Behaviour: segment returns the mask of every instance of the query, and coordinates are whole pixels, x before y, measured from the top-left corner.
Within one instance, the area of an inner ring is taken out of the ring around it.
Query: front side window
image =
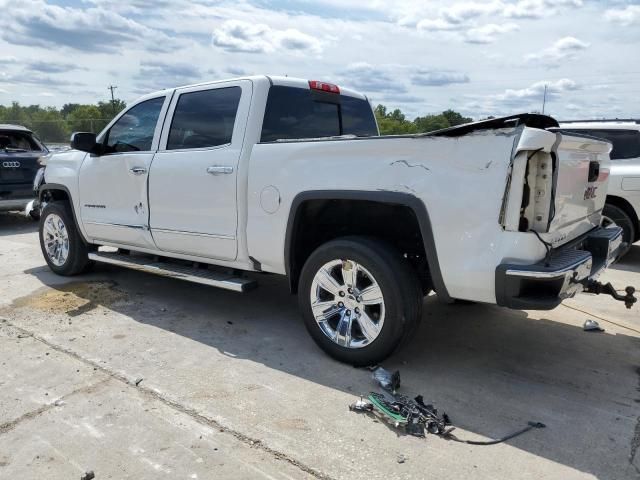
[[[148,100],[136,105],[126,112],[123,116],[119,118],[109,131],[105,139],[105,153],[113,153],[137,151],[150,151],[156,127],[161,110],[166,97],[161,97]]]
[[[231,143],[234,126],[241,95],[241,87],[227,87],[181,94],[176,106],[168,137],[167,150],[181,149],[204,148],[214,147]]]
[[[574,129],[573,132],[586,134],[595,137],[602,138],[612,143],[613,147],[609,157],[613,160],[620,159],[640,158],[640,131],[636,130],[610,129]]]

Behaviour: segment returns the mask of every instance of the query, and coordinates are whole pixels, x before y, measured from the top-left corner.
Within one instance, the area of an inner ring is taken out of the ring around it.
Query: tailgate
[[[583,233],[600,224],[601,212],[605,204],[609,171],[609,153],[611,149],[611,144],[589,137],[583,137],[572,134],[563,134],[560,130],[558,134],[560,142],[556,147],[557,165],[557,176],[555,181],[554,206],[551,217],[549,232],[564,232],[570,239]]]

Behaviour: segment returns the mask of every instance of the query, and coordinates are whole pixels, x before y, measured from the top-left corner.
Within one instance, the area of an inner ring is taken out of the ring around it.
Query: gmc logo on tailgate
[[[20,162],[14,161],[6,161],[2,162],[2,167],[7,168],[18,168],[21,166]]]

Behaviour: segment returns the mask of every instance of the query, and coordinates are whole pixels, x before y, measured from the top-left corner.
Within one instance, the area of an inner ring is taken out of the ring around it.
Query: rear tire
[[[622,209],[614,205],[607,203],[603,209],[603,220],[602,225],[607,226],[613,223],[623,229],[623,241],[628,244],[626,249],[621,253],[620,257],[627,253],[636,237],[636,231],[634,223],[630,216]]]
[[[298,292],[299,304],[306,327],[314,340],[324,351],[337,360],[357,366],[375,365],[386,358],[413,332],[421,317],[423,294],[419,279],[407,260],[392,246],[373,238],[353,236],[337,239],[320,246],[308,258],[302,270]]]
[[[78,231],[69,203],[56,201],[48,203],[42,211],[40,220],[39,231],[41,250],[50,269],[58,275],[71,276],[84,272],[91,264],[88,258],[88,254],[91,249],[84,241]]]

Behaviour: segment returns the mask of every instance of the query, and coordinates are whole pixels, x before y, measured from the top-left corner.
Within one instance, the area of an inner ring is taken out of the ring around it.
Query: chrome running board
[[[221,288],[238,292],[245,292],[257,286],[257,281],[236,276],[232,274],[228,274],[217,272],[204,268],[196,268],[159,261],[148,257],[98,251],[89,253],[89,259],[96,262],[105,263],[154,274],[200,284]]]

